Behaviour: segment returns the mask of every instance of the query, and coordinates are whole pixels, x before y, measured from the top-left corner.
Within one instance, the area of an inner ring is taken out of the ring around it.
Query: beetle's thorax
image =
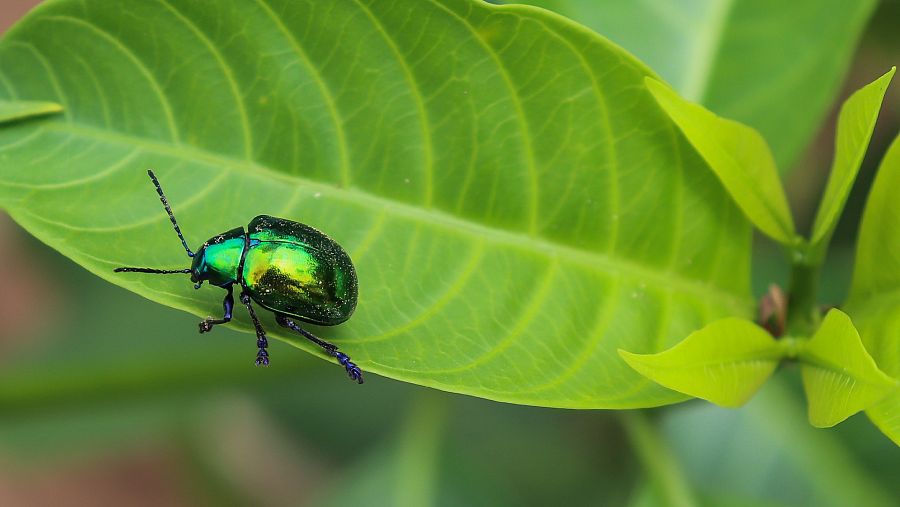
[[[207,281],[212,285],[223,286],[237,282],[239,278],[239,267],[245,246],[245,233],[243,228],[236,228],[211,238],[198,249],[194,256],[191,271],[191,281],[196,282]]]

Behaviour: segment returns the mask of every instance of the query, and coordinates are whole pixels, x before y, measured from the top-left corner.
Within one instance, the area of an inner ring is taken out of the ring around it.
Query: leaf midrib
[[[716,360],[700,361],[685,363],[680,363],[675,365],[653,364],[654,368],[672,371],[691,369],[695,369],[701,367],[720,366],[724,367],[729,366],[740,366],[751,363],[776,363],[780,361],[782,357],[779,352],[765,352],[767,353],[754,354],[727,360]]]
[[[829,373],[841,378],[845,378],[857,384],[876,387],[889,385],[887,384],[882,384],[877,381],[872,381],[868,379],[856,369],[849,369],[843,366],[838,365],[828,360],[815,355],[802,356],[804,365],[814,370]],[[900,387],[895,381],[894,386]]]
[[[426,209],[351,187],[344,188],[283,173],[252,161],[230,158],[196,146],[183,144],[173,145],[133,135],[108,131],[77,123],[51,122],[42,127],[47,130],[82,136],[113,143],[141,147],[150,151],[171,155],[180,159],[202,160],[229,170],[239,168],[244,172],[269,181],[276,179],[294,184],[299,183],[310,188],[332,192],[336,190],[343,199],[377,209],[389,208],[394,214],[457,230],[463,230],[478,237],[485,237],[496,243],[522,247],[527,250],[541,252],[548,256],[563,259],[614,275],[623,274],[631,278],[651,282],[660,287],[670,287],[708,300],[725,298],[733,307],[748,311],[752,304],[752,298],[748,295],[742,296],[718,286],[709,281],[686,278],[677,273],[656,271],[628,260],[615,257],[603,252],[591,251],[514,231],[502,229],[454,216],[433,208]]]

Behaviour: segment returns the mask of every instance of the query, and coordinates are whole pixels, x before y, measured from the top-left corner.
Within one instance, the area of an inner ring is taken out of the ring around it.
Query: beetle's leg
[[[222,319],[213,319],[209,318],[199,323],[199,332],[202,333],[208,332],[216,325],[227,323],[231,320],[234,303],[232,283],[226,287],[227,293],[223,301],[224,314]]]
[[[344,366],[350,378],[360,384],[364,383],[362,372],[350,359],[346,354],[338,351],[338,347],[317,337],[305,330],[284,314],[276,313],[276,322],[280,325],[296,332],[323,348],[328,354],[336,358],[339,363]]]
[[[258,350],[257,357],[255,362],[257,366],[261,365],[265,366],[269,366],[269,359],[267,351],[267,340],[265,332],[259,322],[252,305],[252,301],[248,293],[242,292],[240,296],[240,300],[247,308],[252,321],[254,325],[257,337],[257,342]]]

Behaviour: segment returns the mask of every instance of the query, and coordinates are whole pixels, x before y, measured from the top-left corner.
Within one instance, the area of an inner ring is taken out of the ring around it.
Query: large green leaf
[[[759,130],[771,146],[778,166],[783,171],[790,169],[817,130],[836,96],[867,21],[877,5],[877,0],[848,1],[842,0],[698,0],[675,2],[668,0],[621,1],[617,0],[524,0],[520,2],[546,7],[587,25],[637,55],[688,99],[703,104],[718,114],[743,122]]]
[[[900,378],[900,224],[900,199],[896,196],[900,185],[900,135],[891,145],[882,162],[868,199],[861,226],[851,291],[846,308],[860,332],[862,342],[882,371],[895,378]],[[867,414],[880,429],[900,446],[900,388],[878,405],[867,410]]]
[[[873,82],[854,93],[842,106],[838,119],[834,157],[828,183],[815,219],[810,246],[813,259],[821,259],[824,255],[864,157],[878,116],[885,93],[896,70],[896,66]]]
[[[299,2],[264,0],[214,6],[208,2],[128,1],[109,6],[63,0],[43,5],[7,34],[0,46],[0,99],[50,100],[63,104],[66,114],[0,129],[0,205],[31,233],[100,276],[164,304],[204,316],[221,312],[221,291],[193,290],[184,278],[112,273],[119,264],[182,268],[187,262],[144,172],[154,167],[192,245],[264,212],[302,221],[328,232],[351,252],[360,278],[360,306],[348,324],[315,332],[336,342],[367,371],[438,388],[511,402],[566,407],[632,407],[671,403],[685,398],[644,379],[618,358],[616,348],[650,352],[666,348],[712,320],[731,315],[749,316],[749,228],[708,170],[661,113],[641,84],[651,72],[617,47],[560,17],[525,6],[496,7],[470,0]],[[270,334],[317,353],[313,346],[267,322]],[[242,311],[234,325],[250,329]]]

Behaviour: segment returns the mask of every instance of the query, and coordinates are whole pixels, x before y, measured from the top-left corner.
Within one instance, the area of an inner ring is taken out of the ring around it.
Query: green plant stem
[[[624,411],[619,413],[620,419],[634,451],[651,481],[656,484],[667,506],[672,507],[695,507],[699,505],[688,485],[673,454],[656,429],[644,413],[637,411]]]
[[[790,335],[786,335],[781,338],[778,343],[784,359],[795,360],[799,355],[801,342],[808,338],[798,338]]]
[[[396,485],[396,494],[393,505],[400,507],[413,506],[430,506],[436,504],[436,486],[441,442],[444,432],[446,417],[446,406],[443,399],[430,393],[424,393],[415,401],[398,445]]]
[[[792,270],[788,293],[789,297],[787,319],[787,333],[794,336],[811,336],[819,325],[821,318],[816,299],[819,278],[820,264],[811,265],[805,255],[798,254],[792,264]]]

